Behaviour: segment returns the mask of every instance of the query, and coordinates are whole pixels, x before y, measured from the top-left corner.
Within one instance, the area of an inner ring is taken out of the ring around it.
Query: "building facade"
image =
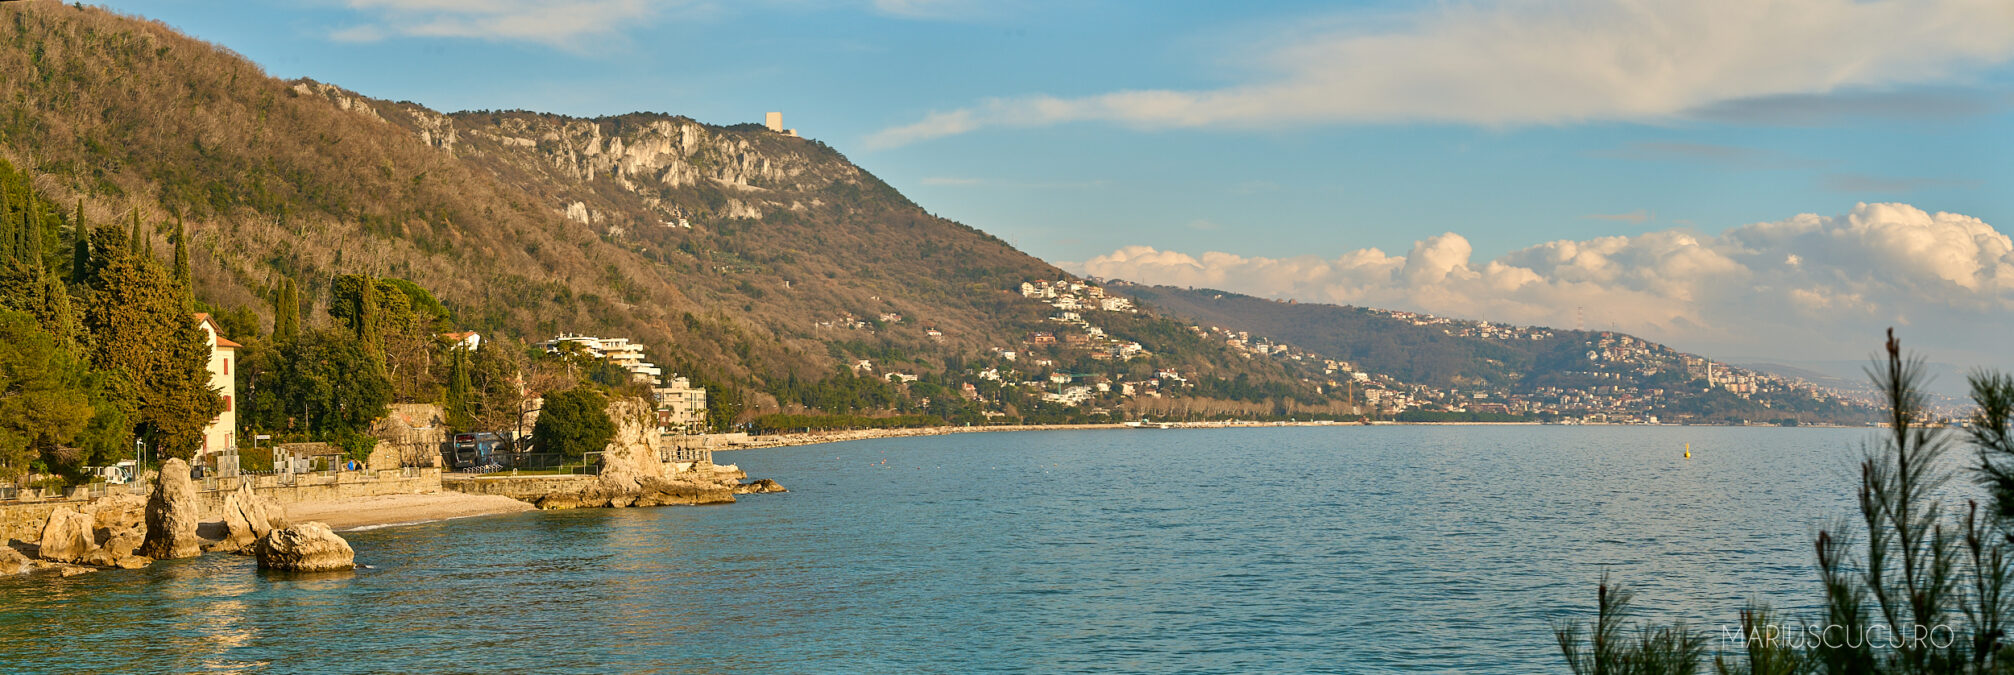
[[[222,396],[223,404],[222,412],[205,426],[203,434],[203,445],[198,454],[213,453],[236,447],[235,396],[235,379],[233,371],[236,366],[235,350],[241,346],[221,335],[218,324],[207,313],[199,313],[195,315],[204,332],[206,344],[210,351],[208,366],[211,388]]]

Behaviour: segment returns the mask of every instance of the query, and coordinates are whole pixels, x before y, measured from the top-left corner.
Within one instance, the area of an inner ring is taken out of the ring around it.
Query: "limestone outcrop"
[[[241,483],[237,491],[227,496],[221,510],[221,516],[226,532],[225,539],[205,545],[205,550],[249,554],[254,543],[274,530],[286,526],[284,507],[271,498],[256,495],[248,484]]]
[[[788,492],[785,488],[772,479],[761,479],[747,483],[742,484],[733,489],[735,494],[758,494]]]
[[[138,554],[155,559],[173,559],[194,557],[201,554],[201,540],[196,532],[199,522],[200,505],[188,464],[184,460],[172,458],[163,463],[146,510],[146,536]]]
[[[115,567],[123,569],[137,569],[146,567],[152,563],[151,559],[136,555],[136,551],[144,542],[144,531],[138,527],[98,530],[99,545],[96,550],[82,559],[81,563],[103,567]]]
[[[255,543],[255,555],[260,569],[301,572],[320,572],[350,570],[355,568],[353,548],[326,525],[319,522],[307,522],[273,530]]]
[[[93,532],[93,521],[92,516],[61,506],[51,513],[45,524],[39,544],[38,554],[42,559],[64,563],[80,563],[99,550]]]
[[[662,454],[654,407],[644,400],[636,398],[622,398],[609,403],[607,413],[616,426],[616,433],[604,449],[599,477],[603,487],[616,492],[636,492],[642,489],[642,480],[666,478],[667,469]]]
[[[148,497],[137,494],[123,493],[100,498],[92,501],[78,510],[93,516],[94,528],[100,530],[114,531],[131,529],[144,532],[146,524],[145,518]]]
[[[648,506],[724,504],[733,502],[747,475],[734,465],[716,465],[707,461],[691,462],[673,461],[673,453],[663,446],[653,406],[640,398],[612,400],[607,411],[617,430],[603,451],[601,468],[596,476],[540,481],[534,488],[506,494],[544,509],[644,507]],[[782,491],[772,480],[752,491],[761,492]]]
[[[0,546],[0,577],[17,575],[31,572],[36,569],[35,562],[30,558],[10,546]]]
[[[369,470],[396,470],[405,466],[439,467],[441,460],[440,446],[447,441],[447,427],[444,414],[439,406],[434,404],[392,404],[385,417],[374,423],[370,433],[379,440],[365,462]]]
[[[600,508],[617,508],[674,505],[730,504],[735,501],[731,487],[693,481],[646,478],[637,482],[634,489],[610,487],[598,482],[584,482],[571,489],[557,489],[528,500],[540,509]]]

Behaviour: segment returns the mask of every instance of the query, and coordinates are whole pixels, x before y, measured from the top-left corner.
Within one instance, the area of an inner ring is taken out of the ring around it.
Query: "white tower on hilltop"
[[[793,137],[799,136],[796,129],[787,129],[783,127],[781,112],[767,112],[765,119],[765,125],[768,130],[788,136]]]

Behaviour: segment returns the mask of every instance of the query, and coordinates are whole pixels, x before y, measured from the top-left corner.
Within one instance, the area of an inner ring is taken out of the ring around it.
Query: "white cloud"
[[[1284,36],[1258,61],[1265,72],[1248,83],[1205,91],[1131,90],[1077,98],[1038,96],[990,99],[966,108],[931,113],[916,122],[883,130],[868,139],[871,147],[889,147],[991,127],[1039,126],[1078,121],[1107,121],[1145,128],[1217,126],[1247,127],[1344,122],[1436,121],[1492,126],[1565,123],[1588,120],[1661,120],[1693,114],[1736,119],[1761,115],[1796,120],[1785,109],[1807,110],[1826,95],[1883,96],[1881,88],[1962,84],[1982,69],[2014,59],[2014,4],[2001,0],[1692,0],[1681,2],[1621,2],[1610,0],[1503,0],[1489,3],[1437,3],[1395,22],[1360,18],[1352,23],[1386,29],[1345,28],[1305,38]],[[1904,100],[1881,108],[1890,112],[1918,108]]]
[[[636,22],[652,17],[666,4],[686,5],[645,0],[345,0],[348,7],[373,17],[370,22],[333,31],[330,36],[338,41],[369,42],[395,37],[440,37],[529,42],[570,50],[584,49],[596,40],[616,36]]]
[[[1828,217],[1809,214],[1734,228],[1709,238],[1679,230],[1539,244],[1486,261],[1475,261],[1467,238],[1449,232],[1420,241],[1402,257],[1367,248],[1332,259],[1246,257],[1217,251],[1196,256],[1142,246],[1128,247],[1075,266],[1085,274],[1147,283],[1218,288],[1270,297],[1425,311],[1459,317],[1570,327],[1580,307],[1592,328],[1616,328],[1695,349],[1789,357],[1855,358],[1866,353],[1884,326],[1911,326],[1915,343],[1945,349],[1945,357],[2002,365],[2014,360],[2001,341],[2014,327],[2014,240],[1978,218],[1950,213],[1930,213],[1906,204],[1859,204],[1846,214]]]

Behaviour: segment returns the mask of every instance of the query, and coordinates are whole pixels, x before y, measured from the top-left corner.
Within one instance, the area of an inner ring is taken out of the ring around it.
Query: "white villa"
[[[222,396],[223,404],[222,412],[204,428],[202,446],[198,454],[221,452],[235,447],[235,381],[232,371],[235,351],[240,345],[222,336],[218,324],[206,313],[194,314],[205,333],[205,341],[210,349],[208,368],[210,375],[210,386]]]
[[[661,384],[662,368],[644,359],[644,345],[632,342],[626,338],[601,338],[581,335],[563,334],[540,345],[549,352],[557,352],[567,343],[579,344],[586,353],[595,358],[609,360],[629,371],[634,379],[655,386]]]

